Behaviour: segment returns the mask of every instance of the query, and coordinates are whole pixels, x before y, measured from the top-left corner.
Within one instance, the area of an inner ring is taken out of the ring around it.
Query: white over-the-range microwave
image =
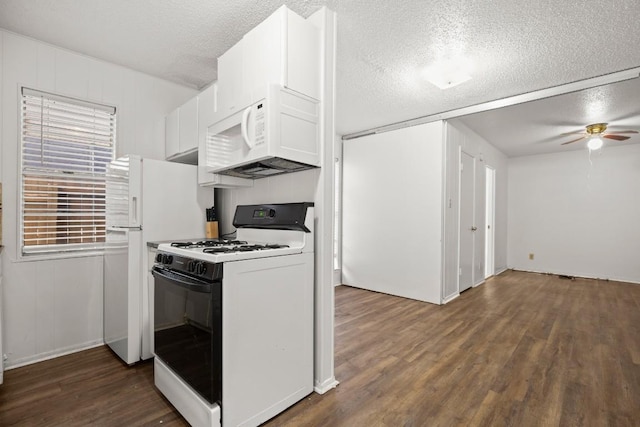
[[[271,85],[265,88],[265,97],[224,117],[217,117],[216,122],[208,127],[206,149],[206,164],[208,172],[244,178],[259,178],[308,169],[320,166],[320,146],[319,101],[278,85]]]

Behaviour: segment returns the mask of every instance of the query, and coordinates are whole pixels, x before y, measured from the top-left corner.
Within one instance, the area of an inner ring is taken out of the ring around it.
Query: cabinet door
[[[224,117],[228,114],[232,113],[238,108],[242,108],[241,104],[243,97],[243,56],[242,52],[243,46],[243,40],[242,40],[218,58],[218,88],[217,109],[220,116]]]
[[[198,183],[205,186],[212,179],[212,175],[206,171],[206,147],[207,129],[213,122],[216,109],[217,84],[214,83],[199,95],[198,110]]]
[[[243,39],[243,82],[245,90],[251,97],[251,102],[257,102],[266,94],[265,87],[270,84],[279,84],[283,86],[287,85],[284,64],[285,39],[284,34],[286,27],[286,8],[281,8],[246,34]]]
[[[165,117],[165,159],[175,155],[179,153],[180,149],[179,140],[179,109],[175,109]]]
[[[267,84],[278,84],[319,100],[321,62],[320,53],[320,30],[308,21],[283,6],[244,36],[243,41],[243,78],[245,91],[250,93],[252,102],[256,102],[264,96],[264,89]]]
[[[288,10],[287,18],[287,22],[285,62],[286,87],[316,99],[320,99],[320,71],[322,67],[321,62],[321,41],[320,30],[309,22],[292,12]]]
[[[198,144],[198,97],[196,96],[188,101],[179,108],[179,152],[182,153],[197,148]]]
[[[218,84],[214,83],[198,95],[198,142],[202,141],[203,136],[206,137],[207,128],[214,122],[214,114],[216,111],[217,85]]]

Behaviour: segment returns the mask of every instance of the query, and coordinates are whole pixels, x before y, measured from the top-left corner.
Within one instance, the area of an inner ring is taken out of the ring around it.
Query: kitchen
[[[231,221],[237,204],[311,202],[316,213],[304,230],[315,230],[315,237],[304,246],[306,252],[333,245],[324,241],[332,234],[323,232],[332,216],[321,215],[327,205],[323,199],[332,200],[331,187],[321,185],[331,168],[317,168],[328,162],[320,156],[333,157],[331,150],[320,150],[320,138],[328,138],[333,148],[332,54],[325,55],[325,45],[333,46],[331,40],[320,40],[321,31],[332,37],[332,14],[324,8],[306,20],[284,8],[278,8],[265,23],[267,33],[278,40],[281,28],[291,27],[290,51],[298,57],[308,55],[313,61],[302,68],[293,63],[288,67],[286,84],[299,92],[267,86],[269,94],[257,94],[265,85],[251,86],[251,104],[256,103],[256,115],[262,112],[267,115],[263,127],[269,134],[267,143],[256,141],[258,120],[249,125],[258,152],[262,147],[277,148],[276,139],[281,140],[282,149],[276,167],[282,167],[285,157],[310,164],[309,170],[296,172],[296,177],[282,176],[263,179],[266,183],[226,176],[198,185],[197,173],[187,172],[181,163],[163,166],[154,159],[165,158],[165,148],[154,141],[171,141],[172,110],[182,112],[178,137],[190,130],[195,137],[180,138],[197,145],[199,141],[198,122],[189,130],[186,102],[200,97],[196,91],[143,74],[85,57],[3,31],[3,95],[22,97],[26,109],[4,108],[4,124],[19,123],[19,111],[41,111],[23,119],[27,123],[44,114],[38,100],[54,92],[115,106],[116,124],[105,119],[104,129],[117,129],[116,158],[129,153],[129,158],[113,165],[108,171],[106,201],[123,199],[128,203],[122,207],[124,224],[115,221],[116,215],[107,210],[106,253],[103,260],[98,248],[89,247],[78,256],[52,255],[30,247],[31,254],[22,254],[18,229],[10,226],[5,234],[6,254],[12,253],[4,271],[3,300],[18,301],[29,288],[34,304],[14,310],[18,304],[3,305],[3,350],[8,368],[22,366],[108,343],[128,364],[150,356],[149,339],[144,339],[149,326],[149,289],[142,285],[141,296],[119,285],[145,281],[152,262],[147,262],[146,247],[148,241],[205,237],[205,210],[214,204],[214,185],[230,186],[237,182],[248,186],[247,194],[228,192],[239,200],[218,206],[222,234],[227,234],[237,225]],[[313,378],[314,363],[332,363],[326,356],[313,357],[314,323],[319,330],[324,327],[322,318],[313,321],[313,304],[305,309],[305,351],[303,397],[317,387],[331,387],[333,380],[330,376],[325,384]],[[331,278],[333,271],[330,258],[319,256],[306,266],[304,283],[313,294],[313,275]],[[216,93],[213,104],[230,111],[234,107],[224,102],[245,101],[223,91],[233,85],[220,85],[220,93]],[[280,64],[273,50],[270,56],[258,56],[258,63],[245,65],[264,70],[262,61],[269,61],[277,71]],[[3,129],[6,141],[19,136],[18,127],[5,125]],[[12,185],[5,185],[5,199],[18,196],[19,188],[14,180]],[[2,159],[20,156],[15,145],[7,145]],[[3,167],[3,174],[18,176],[17,163]],[[219,121],[210,109],[210,116],[203,119],[205,134],[209,125]],[[130,255],[115,249],[120,240],[128,241]],[[290,152],[301,152],[296,135],[310,155],[293,157]],[[11,209],[5,220],[17,221],[18,210]],[[141,333],[143,338],[141,351],[133,348],[139,340],[131,337]],[[271,249],[259,253],[279,255],[287,250]],[[69,104],[70,100],[56,95],[55,102]],[[322,289],[309,301],[321,302]],[[295,131],[280,133],[277,123]],[[276,219],[281,216],[278,207],[270,205]],[[291,363],[297,360],[281,358],[271,362]],[[230,418],[235,399],[226,404]],[[31,77],[26,70],[32,66],[39,70]],[[208,110],[191,110],[191,118]],[[264,185],[274,186],[275,190],[264,193]],[[294,247],[289,236],[284,236],[287,245]],[[210,180],[219,176],[204,171]],[[137,182],[142,182],[142,190],[134,190]],[[232,268],[224,268],[230,281]],[[126,310],[130,305],[142,307],[137,310]],[[245,109],[243,103],[239,112],[242,119]],[[257,42],[263,42],[263,34],[259,32]],[[295,111],[305,112],[296,120]],[[296,37],[308,37],[306,44]],[[48,288],[46,292],[39,291],[41,285]],[[218,83],[227,82],[222,74]],[[308,223],[303,212],[301,223]],[[104,273],[104,312],[103,305],[103,269]],[[256,158],[266,164],[264,156]],[[121,174],[123,179],[109,178]],[[45,75],[50,82],[40,81]],[[281,346],[294,346],[280,341]],[[123,332],[129,340],[121,340]],[[202,161],[201,170],[208,166]],[[322,365],[314,371],[321,373]]]
[[[118,154],[136,153],[145,157],[164,159],[164,147],[156,142],[164,139],[164,115],[194,96],[196,90],[97,61],[8,33],[3,32],[3,181],[5,185],[5,208],[8,200],[17,200],[15,184],[17,146],[5,141],[18,141],[17,130],[9,124],[18,122],[15,99],[16,83],[32,83],[42,88],[51,87],[64,93],[117,104],[130,118],[119,123],[120,138],[117,146]],[[5,242],[3,269],[5,322],[20,325],[22,329],[7,328],[8,323],[3,323],[5,344],[10,339],[13,360],[25,363],[59,355],[81,346],[100,345],[102,338],[101,279],[94,273],[102,268],[101,260],[96,257],[18,263],[10,261],[16,252],[15,209],[5,209]],[[331,187],[329,174],[321,182],[311,171],[256,181],[253,188],[222,193],[223,205],[231,206],[248,203],[268,203],[276,190],[286,192],[289,201],[316,198],[316,188]],[[362,106],[348,110],[352,125],[339,132],[345,134],[427,114],[425,109],[407,111],[401,108],[375,123],[367,114],[358,114]],[[633,58],[627,58],[608,66],[589,63],[578,73],[557,77],[553,83],[557,84],[614,71],[637,65]],[[545,87],[545,83],[531,80],[528,85],[497,90],[487,100]],[[347,82],[337,89],[336,97],[348,92],[351,103],[357,103],[362,94],[353,95],[346,86],[358,91],[362,86]],[[332,379],[332,360],[319,358],[321,379]],[[320,270],[321,283],[331,283],[333,266]],[[450,109],[454,104],[450,101],[432,107],[434,113]],[[331,228],[331,215],[321,217],[327,230]],[[477,96],[467,98],[461,106],[479,101]],[[320,245],[326,249],[332,246],[332,240],[328,238]],[[396,15],[389,8],[382,4],[381,11]],[[229,221],[231,214],[223,212],[221,216]],[[358,61],[353,68],[357,71],[363,65]],[[382,35],[366,34],[375,40]],[[407,90],[397,86],[386,90]],[[389,24],[383,21],[379,24],[385,29]],[[331,308],[331,298],[326,298],[327,306]],[[535,66],[537,71],[544,67],[544,63]],[[330,263],[331,257],[327,256],[323,263]],[[98,85],[94,76],[101,76]],[[318,237],[330,234],[317,232]],[[363,58],[358,53],[353,58]],[[338,23],[341,18],[338,7]]]

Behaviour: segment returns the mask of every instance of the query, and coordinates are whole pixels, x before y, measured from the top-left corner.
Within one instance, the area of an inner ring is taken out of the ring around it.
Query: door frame
[[[485,257],[484,261],[485,267],[485,279],[494,275],[495,273],[495,205],[496,183],[496,169],[489,165],[485,165]]]
[[[461,279],[462,273],[461,264],[462,242],[462,237],[465,226],[462,223],[462,210],[463,206],[462,197],[462,177],[463,165],[462,161],[464,153],[472,159],[472,168],[471,172],[472,182],[471,211],[472,222],[475,223],[476,217],[476,198],[477,182],[476,178],[477,160],[476,156],[460,147],[459,151],[458,174],[458,257],[458,293],[474,287],[475,265],[475,233],[472,234],[471,245],[471,267],[470,286],[461,291]]]

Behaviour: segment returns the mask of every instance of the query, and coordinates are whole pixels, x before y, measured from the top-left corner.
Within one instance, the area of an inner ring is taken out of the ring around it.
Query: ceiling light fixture
[[[589,140],[588,139],[587,146],[591,151],[600,149],[603,145],[603,141],[601,137],[598,135],[593,135]]]
[[[458,59],[443,60],[425,68],[424,73],[427,80],[439,88],[444,90],[458,85],[471,79],[471,71],[472,67],[470,61],[464,58],[456,58]]]

